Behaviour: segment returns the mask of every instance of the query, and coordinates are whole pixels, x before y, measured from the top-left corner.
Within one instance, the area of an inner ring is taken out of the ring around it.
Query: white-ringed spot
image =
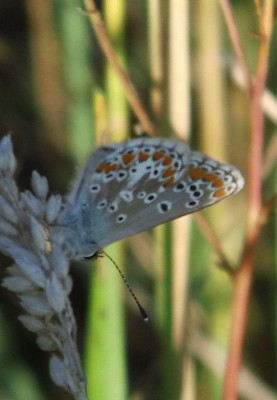
[[[117,211],[118,209],[118,204],[114,202],[115,203],[110,204],[107,210],[112,213]]]
[[[198,206],[199,202],[198,200],[192,200],[192,201],[185,203],[185,207],[191,209],[189,208],[194,208]]]
[[[163,214],[171,210],[172,208],[172,202],[167,201],[163,201],[159,203],[158,202],[157,208],[159,213],[162,214]]]
[[[144,191],[142,191],[138,193],[137,198],[142,200],[143,199],[146,197],[147,193]]]
[[[132,191],[130,191],[124,190],[120,192],[119,195],[124,201],[128,202],[128,203],[133,201],[134,198],[133,193]]]
[[[109,172],[109,173],[103,176],[103,182],[108,182],[114,179],[115,175],[115,172]]]
[[[119,170],[116,175],[116,179],[117,181],[121,181],[125,179],[126,178],[128,174],[127,171],[123,170]]]
[[[186,189],[186,183],[182,181],[178,183],[174,186],[173,191],[176,192],[180,192]]]
[[[127,217],[127,215],[125,214],[119,214],[118,216],[117,214],[116,221],[118,223],[122,223],[126,221]]]
[[[191,194],[194,199],[199,198],[201,198],[202,197],[204,193],[203,190],[197,189],[199,190],[196,190]]]
[[[107,205],[107,199],[105,199],[101,200],[97,205],[96,208],[99,209],[104,209]]]
[[[131,175],[135,175],[137,173],[138,169],[137,167],[133,167],[129,170]]]
[[[190,185],[189,185],[186,190],[187,193],[192,193],[198,190],[198,185],[194,183]]]
[[[215,170],[212,172],[220,178],[223,178],[225,175],[225,171],[218,169],[216,170]]]
[[[233,182],[233,177],[230,175],[225,175],[223,179],[226,184]]]
[[[90,192],[94,194],[97,193],[99,193],[101,188],[102,187],[98,184],[93,184],[90,188]]]
[[[149,204],[155,200],[158,196],[157,193],[152,193],[148,194],[144,199],[144,202],[145,204]]]

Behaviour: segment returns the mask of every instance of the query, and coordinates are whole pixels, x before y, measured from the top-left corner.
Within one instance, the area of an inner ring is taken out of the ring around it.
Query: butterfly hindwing
[[[76,233],[76,241],[80,240],[89,239],[101,248],[108,244],[187,214],[194,212],[211,205],[237,192],[243,185],[243,179],[238,171],[232,165],[220,163],[198,152],[191,151],[184,142],[155,138],[142,138],[100,148],[89,159],[83,171],[69,196],[69,201],[63,216],[64,223],[74,226]]]

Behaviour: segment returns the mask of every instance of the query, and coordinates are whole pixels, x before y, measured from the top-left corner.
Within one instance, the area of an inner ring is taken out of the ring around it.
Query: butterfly
[[[101,147],[92,154],[74,183],[58,221],[63,243],[67,250],[74,254],[74,258],[89,257],[95,254],[109,244],[182,216],[195,212],[212,205],[238,192],[244,186],[244,180],[240,172],[232,165],[219,162],[200,152],[193,151],[182,141],[156,138],[139,138]]]

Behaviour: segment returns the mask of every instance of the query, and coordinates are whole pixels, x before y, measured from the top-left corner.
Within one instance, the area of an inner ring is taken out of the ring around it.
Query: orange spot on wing
[[[165,156],[165,157],[162,164],[166,166],[172,163],[172,157],[168,156]]]
[[[187,173],[188,171],[188,173],[193,180],[197,180],[202,178],[205,174],[205,171],[202,169],[201,168],[189,167]]]
[[[176,169],[174,169],[170,167],[164,171],[162,175],[162,179],[163,178],[169,177],[176,173]]]
[[[212,184],[213,187],[218,187],[216,188],[224,186],[224,181],[221,179],[216,179]]]
[[[122,159],[124,163],[124,164],[128,164],[130,163],[134,160],[135,156],[134,154],[124,154],[122,155]]]
[[[170,187],[175,181],[175,179],[172,175],[167,181],[163,183],[163,187],[166,188]]]
[[[156,151],[153,155],[153,157],[152,155],[154,161],[156,161],[160,159],[165,157],[165,153],[162,151]]]
[[[224,189],[220,189],[214,192],[214,197],[219,198],[224,197],[226,195],[226,191]]]
[[[203,178],[205,181],[210,181],[210,182],[214,181],[218,179],[218,176],[215,174],[211,173],[207,173]]]
[[[101,165],[97,167],[96,171],[97,173],[101,173],[102,171],[102,166]]]
[[[117,169],[118,167],[118,165],[116,164],[112,164],[108,162],[100,165],[99,165],[97,169],[96,168],[96,172],[101,173],[101,172],[108,173]]]
[[[143,162],[147,160],[150,156],[150,155],[141,151],[140,153],[139,151],[138,158],[139,162]]]

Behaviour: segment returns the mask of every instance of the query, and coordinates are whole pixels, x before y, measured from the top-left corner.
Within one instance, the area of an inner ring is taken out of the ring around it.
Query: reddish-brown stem
[[[251,95],[253,85],[250,72],[249,71],[246,59],[244,54],[240,37],[235,21],[233,13],[230,4],[228,0],[220,0],[220,3],[225,20],[226,24],[236,57],[240,65],[243,72],[247,88],[249,95]]]
[[[253,265],[255,249],[259,233],[257,228],[253,235],[249,239],[245,249],[240,267],[234,275],[234,288],[232,310],[232,317],[230,337],[225,376],[223,396],[223,400],[237,400],[239,374],[241,365],[243,346],[244,339],[247,320],[248,309],[253,270]]]
[[[243,349],[243,344],[246,326],[249,301],[252,280],[255,251],[256,245],[263,225],[266,221],[269,214],[275,206],[276,196],[274,196],[261,210],[256,224],[249,237],[246,244],[239,269],[233,275],[234,280],[233,307],[232,321],[231,328],[226,370],[223,397],[224,400],[233,400],[237,399],[239,375],[241,363],[241,357]]]
[[[106,31],[100,14],[93,0],[85,0],[87,8],[86,12],[90,19],[91,23],[96,35],[102,50],[110,64],[114,69],[117,75],[121,82],[126,95],[130,103],[132,108],[141,124],[144,131],[151,135],[155,135],[155,128],[145,110],[133,85],[128,76],[120,64],[113,49],[112,45]]]
[[[237,399],[239,374],[242,357],[243,344],[247,320],[249,299],[252,281],[255,249],[262,225],[261,218],[262,210],[262,200],[261,196],[262,182],[262,162],[263,128],[262,95],[265,87],[265,83],[267,74],[269,49],[271,29],[271,22],[273,15],[273,9],[272,0],[267,0],[264,8],[266,11],[264,16],[259,15],[260,43],[259,48],[255,81],[251,91],[251,107],[250,114],[251,132],[249,152],[248,177],[248,210],[247,221],[246,242],[241,261],[240,266],[234,276],[234,289],[232,309],[231,331],[225,376],[223,400],[233,400]],[[271,20],[269,17],[269,4],[271,4]],[[228,1],[221,1],[227,4],[229,8]]]

